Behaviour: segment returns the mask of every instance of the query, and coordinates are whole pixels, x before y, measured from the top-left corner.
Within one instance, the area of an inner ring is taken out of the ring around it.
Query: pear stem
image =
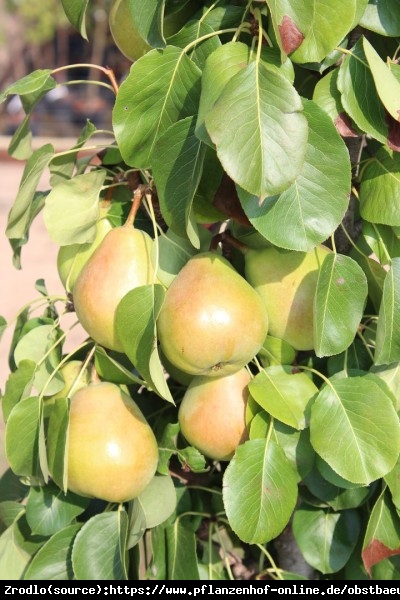
[[[138,211],[140,207],[144,193],[143,186],[138,186],[135,190],[133,194],[133,198],[132,205],[125,223],[125,226],[134,226],[134,222]]]
[[[236,238],[227,230],[214,236],[211,241],[210,246],[210,250],[216,250],[219,244],[222,244],[226,243],[232,247],[238,249],[244,254],[250,249],[249,246],[240,241]]]

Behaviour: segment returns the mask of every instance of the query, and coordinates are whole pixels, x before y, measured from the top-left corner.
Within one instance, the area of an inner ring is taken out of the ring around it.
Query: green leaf
[[[216,146],[217,154],[226,172],[238,185],[261,199],[283,191],[295,180],[302,168],[305,156],[308,133],[308,126],[300,96],[284,75],[260,62],[252,62],[231,77],[213,107],[207,114],[205,120],[208,133]]]
[[[170,402],[174,402],[165,379],[164,371],[157,352],[155,323],[164,298],[164,290],[160,284],[141,286],[127,293],[118,305],[116,313],[116,326],[118,335],[122,343],[125,352],[131,361],[145,380],[161,397]]]
[[[371,372],[376,376],[382,379],[386,383],[393,395],[397,400],[396,410],[399,411],[400,409],[400,362],[398,361],[387,365],[373,365],[371,368]]]
[[[393,504],[390,497],[390,493],[384,489],[375,504],[371,512],[364,538],[362,552],[362,560],[368,574],[370,575],[371,567],[384,559],[394,555],[400,554],[400,517]]]
[[[275,245],[292,250],[309,251],[316,245],[327,239],[339,225],[347,208],[351,185],[351,172],[348,151],[334,125],[324,111],[311,101],[303,100],[304,112],[309,124],[309,133],[304,163],[294,182],[279,195],[268,197],[260,204],[257,198],[239,189],[239,197],[243,208],[252,225],[268,240]]]
[[[396,234],[394,228],[387,225],[378,225],[364,220],[362,224],[362,234],[364,239],[375,255],[381,265],[386,265],[390,264],[390,257],[400,256],[400,239]]]
[[[73,580],[74,576],[72,568],[71,558],[72,546],[76,535],[82,526],[81,522],[68,526],[55,533],[39,550],[32,559],[27,568],[24,574],[23,580],[45,580],[49,581],[64,580]]]
[[[291,366],[277,365],[264,369],[250,381],[248,388],[252,396],[267,412],[280,421],[296,429],[304,429],[307,423],[309,408],[313,398],[318,393],[318,389],[308,376],[301,372],[293,373]]]
[[[34,382],[35,389],[47,395],[51,395],[56,393],[61,390],[64,384],[61,374],[56,370],[61,358],[61,345],[58,341],[62,335],[60,330],[55,327],[53,323],[38,325],[26,333],[20,340],[16,346],[14,353],[14,359],[17,366],[26,361],[31,361],[36,363]]]
[[[181,580],[200,580],[198,569],[196,550],[196,538],[194,532],[182,523],[182,521],[177,519],[174,524],[170,525],[165,528],[166,537],[167,559],[167,579],[172,581]]]
[[[293,533],[303,556],[308,563],[323,574],[336,573],[346,564],[356,545],[361,525],[358,513],[354,509],[336,513],[303,505],[295,511],[293,518]]]
[[[96,371],[103,380],[119,384],[131,385],[135,383],[139,385],[144,385],[145,382],[133,373],[128,367],[121,363],[111,355],[101,346],[97,346],[95,352],[95,363]],[[124,357],[121,354],[121,359]]]
[[[176,508],[177,502],[177,498],[175,488],[171,477],[163,475],[156,475],[139,496],[137,500],[140,504],[143,510],[145,517],[146,528],[152,528],[161,524],[169,518]]]
[[[0,94],[0,103],[4,101],[9,95],[32,96],[36,97],[56,87],[57,83],[51,76],[52,70],[48,69],[39,69],[32,72],[15,82],[14,82],[4,89]]]
[[[388,125],[386,120],[385,111],[376,90],[372,74],[368,65],[366,57],[363,49],[362,37],[357,42],[351,49],[350,54],[346,54],[345,58],[339,68],[339,72],[337,83],[339,89],[341,93],[341,102],[346,112],[361,130],[384,144],[385,144],[388,137]]]
[[[186,23],[180,31],[168,38],[168,44],[182,48],[184,48],[191,43],[202,37],[213,33],[213,28],[202,21],[191,21],[193,22]],[[195,46],[188,55],[193,62],[201,69],[203,69],[207,59],[213,52],[221,46],[221,44],[217,36],[210,37],[204,41],[195,45]]]
[[[36,366],[35,361],[22,360],[19,365],[16,371],[10,374],[7,381],[4,395],[2,399],[2,404],[3,418],[5,422],[7,421],[10,413],[14,406],[22,399],[28,395],[30,395],[31,388],[33,383]]]
[[[377,152],[374,158],[370,160],[362,172],[360,190],[360,212],[363,219],[372,223],[380,223],[392,226],[400,226],[400,157],[399,153],[391,151],[386,147],[382,147]]]
[[[29,490],[28,486],[22,483],[22,482],[10,468],[7,468],[4,472],[0,479],[0,502],[2,502],[10,500],[14,500],[20,502],[24,499],[27,494]]]
[[[188,117],[185,119],[177,122],[170,126],[158,139],[154,146],[153,174],[157,189],[162,215],[168,226],[178,235],[189,238],[195,248],[200,248],[200,242],[193,211],[193,201],[202,173],[205,155],[206,147],[195,134],[195,117]],[[179,164],[179,170],[175,166]]]
[[[19,517],[24,511],[24,508],[21,503],[14,500],[7,500],[0,503],[0,533],[3,533],[3,531],[12,525]]]
[[[152,259],[153,265],[157,272],[157,278],[167,289],[175,277],[186,263],[197,251],[190,242],[185,238],[183,238],[176,234],[170,229],[163,235],[158,237],[155,241],[152,248]],[[211,234],[206,230],[208,248],[211,240]]]
[[[212,143],[205,126],[205,119],[222,93],[223,90],[227,83],[249,63],[250,57],[250,49],[246,44],[239,42],[228,42],[217,49],[208,57],[202,73],[202,82],[200,101],[197,119],[196,130],[196,135],[204,142],[211,145]]]
[[[385,280],[381,305],[379,313],[376,336],[375,362],[377,365],[384,364],[389,364],[400,360],[400,257],[392,258],[392,263]]]
[[[9,213],[6,231],[6,234],[9,239],[23,239],[27,236],[31,208],[37,186],[45,168],[47,167],[54,153],[54,147],[50,144],[45,144],[34,152],[27,162],[22,176],[17,196]]]
[[[400,460],[398,460],[394,468],[386,475],[384,479],[389,489],[391,495],[392,501],[398,511],[400,510]]]
[[[223,481],[223,499],[226,512],[229,522],[233,530],[243,542],[252,544],[259,543],[266,543],[279,535],[287,524],[295,506],[297,497],[297,478],[296,474],[281,448],[275,442],[257,439],[246,442],[238,447],[224,474]]]
[[[399,4],[398,0],[379,0],[379,3],[372,0],[370,0],[362,17],[359,22],[360,26],[384,36],[391,36],[395,37],[400,35],[400,19]]]
[[[362,269],[353,259],[348,256],[334,253],[329,253],[320,268],[314,303],[314,329],[315,351],[317,356],[330,356],[344,351],[353,341],[362,318],[368,291],[367,279]]]
[[[161,48],[165,46],[165,40],[162,31],[162,25],[165,7],[165,2],[158,0],[147,0],[145,3],[140,0],[128,0],[130,13],[134,25],[142,39],[147,41],[150,46]]]
[[[50,536],[69,524],[79,515],[84,511],[89,503],[89,499],[70,492],[65,494],[54,483],[50,483],[42,487],[31,487],[26,506],[26,517],[33,534],[37,534],[46,536]]]
[[[344,111],[341,101],[341,95],[337,86],[338,68],[330,71],[325,75],[315,84],[312,100],[329,115],[339,133],[344,137],[354,137],[358,135],[350,118]]]
[[[6,581],[15,580],[21,580],[22,576],[31,557],[30,557],[29,553],[20,548],[15,538],[15,532],[16,524],[14,524],[3,532],[0,537],[0,580]]]
[[[315,453],[310,442],[309,428],[298,431],[276,420],[275,419],[273,433],[275,441],[283,450],[287,458],[295,470],[298,480],[302,481],[312,469],[315,461]]]
[[[293,363],[296,356],[296,352],[291,345],[283,340],[274,337],[268,334],[264,342],[263,346],[259,352],[258,355],[264,367],[275,365],[289,365]]]
[[[335,511],[346,510],[359,507],[370,497],[375,488],[374,483],[370,486],[358,486],[347,482],[338,476],[318,455],[316,458],[316,467],[308,474],[303,482],[307,489],[326,506],[330,507]],[[329,471],[329,479],[325,476]]]
[[[375,84],[377,92],[383,104],[390,115],[397,121],[400,119],[400,83],[385,62],[381,59],[379,55],[367,39],[363,36],[363,47]]]
[[[356,251],[351,251],[351,256],[360,266],[362,268],[367,279],[368,289],[368,295],[376,312],[378,312],[381,304],[384,283],[386,276],[386,271],[377,261]]]
[[[89,4],[89,0],[61,0],[63,7],[67,17],[71,23],[84,39],[88,40],[86,29],[86,22],[85,24],[86,12]]]
[[[67,440],[69,422],[70,398],[57,398],[52,407],[48,426],[47,451],[49,470],[54,481],[64,492],[67,493],[67,462],[66,458]]]
[[[92,517],[85,523],[76,536],[72,551],[72,562],[75,578],[79,580],[128,580],[125,561],[125,550],[128,522],[126,511],[122,507],[116,511],[101,513]]]
[[[146,168],[150,166],[156,140],[171,124],[197,113],[200,90],[200,79],[201,73],[197,66],[178,48],[169,45],[163,50],[152,50],[133,64],[129,74],[120,87],[113,110],[112,120],[116,139],[126,164],[140,168]]]
[[[5,441],[7,459],[10,466],[17,475],[36,478],[41,477],[41,473],[39,452],[40,438],[42,434],[41,429],[41,403],[38,397],[32,396],[22,400],[15,406],[11,412],[6,426]]]
[[[394,467],[400,452],[400,424],[390,396],[386,394],[373,375],[343,378],[334,377],[321,390],[311,409],[310,427],[311,443],[315,450],[329,465],[339,475],[350,482],[365,485],[385,475]]]
[[[59,245],[66,245],[93,241],[96,231],[96,223],[99,217],[99,195],[105,180],[106,170],[94,170],[82,175],[78,175],[67,181],[61,181],[54,186],[47,197],[43,216],[48,233],[54,242]]]
[[[338,0],[333,4],[328,4],[322,0],[315,0],[311,3],[295,2],[288,0],[266,0],[271,12],[274,30],[281,47],[286,54],[290,54],[293,61],[301,63],[320,62],[336,47],[353,27],[355,18],[358,13],[358,0]]]
[[[129,503],[129,521],[126,546],[127,550],[135,547],[139,542],[142,538],[145,533],[146,529],[146,520],[142,505],[136,497],[132,502]]]

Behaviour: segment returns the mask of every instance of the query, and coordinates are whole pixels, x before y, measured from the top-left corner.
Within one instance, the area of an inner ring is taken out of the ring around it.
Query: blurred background
[[[109,67],[114,71],[117,81],[121,80],[131,64],[114,45],[108,26],[108,12],[112,0],[94,0],[89,3],[86,23],[88,42],[69,24],[63,10],[61,0],[48,0],[36,3],[31,0],[0,0],[0,90],[37,69],[53,69],[73,64],[80,65],[100,65]],[[51,91],[38,105],[31,123],[34,136],[72,136],[78,133],[88,117],[98,128],[110,128],[110,108],[113,102],[113,94],[105,88],[97,85],[85,85],[85,81],[102,79],[102,75],[99,70],[89,66],[82,66],[60,71],[55,77],[59,83],[66,84]],[[14,97],[0,105],[0,135],[12,135],[23,117],[18,97]],[[70,85],[73,80],[81,83]]]
[[[111,113],[114,97],[111,91],[101,85],[88,85],[86,81],[106,81],[100,70],[89,65],[99,65],[113,69],[117,81],[121,81],[132,63],[123,56],[114,44],[109,31],[108,16],[111,0],[90,0],[86,22],[88,42],[67,21],[60,0],[48,0],[36,3],[31,0],[0,0],[0,91],[36,69],[54,69],[71,65],[81,65],[76,68],[59,71],[54,77],[60,85],[45,96],[35,108],[30,123],[33,136],[32,145],[34,149],[50,141],[58,151],[72,147],[88,118],[99,129],[111,129]],[[12,249],[5,233],[8,214],[18,192],[25,163],[7,155],[11,137],[25,116],[17,96],[10,96],[0,107],[0,314],[9,324],[0,340],[0,390],[3,394],[9,373],[8,356],[16,312],[39,296],[34,283],[43,278],[50,294],[65,294],[56,269],[57,246],[49,238],[40,213],[31,226],[28,243],[23,247],[21,255],[22,270],[15,269],[12,260]],[[4,449],[4,425],[0,411],[0,475],[7,466]],[[82,330],[75,329],[68,342],[66,350],[74,348],[84,336]],[[47,170],[41,178],[38,190],[50,189]]]

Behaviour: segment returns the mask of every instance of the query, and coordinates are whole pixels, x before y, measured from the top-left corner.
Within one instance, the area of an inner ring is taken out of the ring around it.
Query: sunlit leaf
[[[197,66],[178,48],[169,45],[163,50],[152,50],[133,64],[129,74],[121,85],[118,93],[113,111],[113,126],[117,142],[124,160],[130,165],[141,168],[148,168],[151,164],[151,158],[156,140],[172,124],[187,117],[197,114],[200,91],[200,79],[201,73]]]
[[[96,231],[96,225],[99,215],[99,195],[106,176],[106,171],[98,169],[74,177],[66,181],[61,181],[53,187],[46,199],[44,214],[44,221],[50,236],[56,244],[61,245],[90,242],[94,239]]]
[[[177,502],[177,498],[175,488],[171,477],[163,475],[156,475],[136,499],[142,507],[145,516],[146,528],[152,528],[159,525],[168,519],[175,509]]]
[[[174,402],[165,379],[164,371],[160,362],[156,345],[156,336],[155,323],[164,298],[164,290],[160,284],[141,286],[127,293],[118,305],[116,313],[116,328],[126,354],[148,384],[162,397],[170,402]]]
[[[74,580],[71,559],[72,546],[76,535],[82,525],[80,522],[66,527],[55,533],[39,550],[30,563],[24,574],[23,580],[45,580],[49,581],[60,580]]]
[[[296,503],[297,495],[297,479],[295,471],[282,450],[276,443],[262,439],[256,439],[244,443],[238,447],[224,474],[223,485],[223,497],[226,513],[232,528],[241,540],[247,543],[264,543],[273,539],[282,532],[289,520]]]
[[[251,223],[267,240],[280,247],[302,251],[309,251],[316,245],[327,239],[339,225],[348,205],[351,183],[350,163],[347,148],[330,119],[314,102],[303,100],[304,112],[309,124],[309,134],[304,164],[292,185],[279,195],[267,197],[260,205],[256,196],[238,190],[240,200],[244,210]]]
[[[196,551],[196,540],[194,532],[177,519],[173,525],[168,525],[165,530],[166,534],[167,562],[168,580],[200,580],[198,569]]]
[[[89,499],[70,492],[65,495],[55,484],[50,483],[42,487],[31,487],[26,506],[26,517],[33,534],[44,535],[51,535],[68,525],[79,515],[83,512],[89,503]]]
[[[308,418],[309,406],[314,396],[318,393],[318,389],[308,376],[302,372],[293,374],[291,366],[280,366],[276,365],[267,368],[263,370],[251,380],[248,386],[250,392],[253,398],[269,413],[274,417],[286,424],[296,429],[305,429]]]
[[[75,578],[79,580],[127,580],[125,549],[128,521],[126,511],[121,506],[119,510],[97,514],[89,519],[82,527],[76,536],[72,551],[72,562]]]
[[[346,563],[354,549],[359,535],[361,523],[358,513],[354,510],[349,510],[341,512],[335,512],[318,509],[302,504],[294,513],[293,522],[293,530],[296,541],[306,561],[317,570],[325,574],[338,572]]]
[[[390,115],[397,121],[400,117],[400,83],[384,61],[380,57],[369,41],[364,36],[363,41],[363,47],[375,84],[378,94],[383,104]]]
[[[398,0],[379,0],[379,3],[372,0],[370,0],[359,23],[360,26],[384,36],[396,36],[400,35],[400,16]]]
[[[9,239],[19,239],[24,238],[27,234],[27,226],[30,221],[30,212],[36,189],[44,170],[48,165],[54,153],[54,147],[50,144],[45,144],[35,151],[26,163],[20,184],[18,193],[16,198],[9,213],[6,234]]]
[[[275,33],[285,54],[290,54],[293,61],[301,63],[314,62],[319,62],[337,46],[345,36],[353,27],[355,17],[358,12],[358,0],[339,0],[333,4],[328,4],[322,0],[315,0],[311,3],[295,3],[288,0],[281,1],[275,0],[266,0],[271,12]]]
[[[81,35],[85,39],[87,39],[86,24],[85,20],[86,18],[86,12],[89,4],[89,0],[61,0],[64,10],[70,22]]]
[[[205,121],[208,133],[216,146],[217,154],[227,174],[239,185],[248,192],[261,198],[281,192],[293,182],[300,172],[304,161],[308,134],[308,124],[304,115],[302,101],[296,90],[285,77],[275,69],[267,67],[262,63],[252,62],[231,77],[213,107],[206,116]]]
[[[392,226],[396,226],[400,225],[400,154],[391,150],[386,147],[381,147],[362,171],[360,191],[360,212],[362,217],[367,221],[374,223],[380,223]]]
[[[386,143],[388,135],[388,125],[386,119],[384,108],[375,87],[374,80],[366,59],[361,38],[351,49],[350,53],[346,55],[340,66],[337,82],[338,88],[341,93],[341,102],[346,112],[361,130],[370,135],[382,143]]]
[[[188,117],[172,125],[158,139],[154,147],[153,173],[160,202],[160,207],[165,221],[177,235],[189,238],[194,247],[199,248],[200,242],[193,211],[193,201],[202,173],[206,147],[195,134],[195,117]],[[175,167],[179,163],[179,170]]]
[[[377,365],[382,364],[388,364],[400,360],[400,257],[392,258],[392,265],[388,272],[384,283],[382,300],[379,314],[376,335],[376,341],[375,362]]]
[[[398,416],[393,406],[392,399],[375,380],[374,376],[370,374],[364,377],[357,376],[340,378],[334,377],[321,390],[311,409],[310,428],[312,444],[315,450],[329,465],[339,475],[350,482],[366,485],[388,473],[394,466],[400,451],[400,426]]]
[[[21,476],[34,477],[41,477],[40,461],[39,456],[39,447],[41,432],[41,412],[40,408],[41,404],[38,397],[32,396],[22,400],[15,406],[11,412],[7,423],[5,436],[6,452],[8,463],[15,473]],[[16,440],[23,440],[23,443],[16,443]]]
[[[367,280],[361,267],[349,256],[335,253],[329,253],[323,262],[319,274],[315,297],[314,329],[315,349],[317,356],[327,356],[338,354],[346,349],[352,342],[355,336],[361,320],[368,291]]]
[[[34,96],[39,95],[55,87],[56,87],[56,82],[51,75],[52,71],[49,69],[40,69],[31,72],[31,73],[11,84],[0,93],[0,103],[4,101],[9,95],[30,96]]]

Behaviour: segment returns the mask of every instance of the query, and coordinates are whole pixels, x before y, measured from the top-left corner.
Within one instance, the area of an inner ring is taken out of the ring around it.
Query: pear
[[[94,242],[79,244],[73,244],[60,247],[57,256],[57,268],[60,279],[67,292],[72,292],[77,277],[87,261],[104,238],[107,233],[112,229],[112,223],[104,216],[96,223],[96,232]]]
[[[272,246],[262,249],[248,249],[245,253],[245,277],[255,289],[263,300],[269,316],[269,334],[288,343],[296,350],[312,350],[314,346],[313,329],[314,324],[313,313],[313,307],[319,271],[324,260],[331,250],[323,245],[319,245],[310,252],[288,251]]]
[[[157,321],[157,331],[161,349],[167,360],[182,371],[194,375],[222,376],[238,371],[256,355],[262,346],[268,331],[268,316],[263,302],[260,297],[244,278],[237,272],[227,260],[216,252],[211,251],[197,254],[188,261],[175,278],[167,290]]]
[[[188,442],[208,458],[224,461],[231,459],[238,445],[248,439],[248,434],[246,426],[246,406],[249,395],[248,384],[251,378],[247,370],[243,368],[235,373],[224,377],[215,377],[197,376],[193,378],[185,393],[179,408],[178,418],[182,434]]]
[[[158,461],[158,446],[154,433],[137,405],[130,396],[113,383],[99,382],[83,387],[72,395],[69,418],[67,453],[67,489],[82,496],[99,498],[111,502],[124,502],[135,498],[148,484],[156,472]],[[57,431],[52,431],[50,422],[49,436],[56,435]]]
[[[123,346],[116,333],[115,320],[116,309],[123,296],[136,287],[154,283],[155,276],[151,260],[152,239],[146,232],[135,228],[128,222],[123,225],[112,229],[105,237],[79,273],[73,289],[73,300],[76,313],[83,328],[98,344],[115,351],[123,352]]]

